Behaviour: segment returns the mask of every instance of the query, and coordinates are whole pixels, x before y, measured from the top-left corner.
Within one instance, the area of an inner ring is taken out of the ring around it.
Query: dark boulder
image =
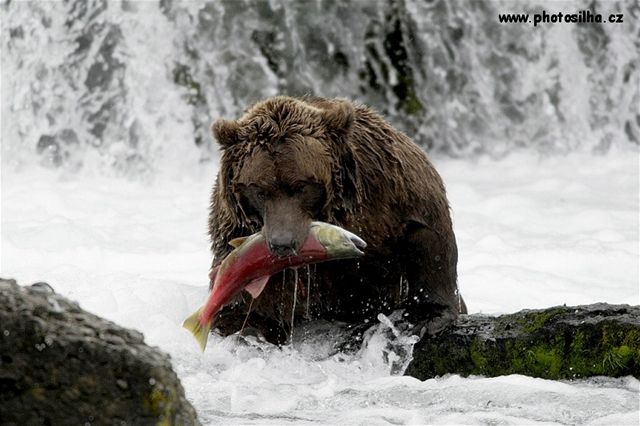
[[[495,376],[511,374],[519,374],[550,379],[570,379],[601,375],[616,377],[630,375],[640,378],[640,306],[598,304],[571,307],[564,306],[540,310],[524,310],[517,313],[495,317],[480,315],[463,315],[453,324],[432,337],[426,336],[415,345],[412,360],[405,374],[424,380],[436,376],[452,373],[464,376],[472,375]]]
[[[145,344],[141,333],[127,329],[82,310],[78,305],[57,294],[46,283],[38,283],[28,287],[19,287],[14,280],[0,280],[0,424],[168,424],[199,425],[194,409],[185,398],[183,389],[171,366],[169,356]]]

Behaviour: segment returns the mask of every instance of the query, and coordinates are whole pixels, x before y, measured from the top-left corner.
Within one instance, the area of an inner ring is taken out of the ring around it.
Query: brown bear
[[[323,263],[297,271],[287,271],[272,277],[261,296],[250,304],[250,296],[240,295],[219,314],[215,324],[223,334],[235,333],[242,327],[250,310],[247,324],[259,330],[269,341],[282,342],[289,333],[290,321],[314,318],[364,324],[382,314],[402,308],[408,322],[422,325],[450,320],[467,311],[457,289],[457,248],[443,182],[423,151],[404,134],[385,122],[381,116],[365,106],[345,100],[314,97],[297,98],[278,96],[256,103],[238,120],[218,120],[212,126],[212,132],[222,149],[221,164],[211,199],[209,229],[214,257],[212,271],[232,249],[227,241],[262,230],[274,255],[284,256],[294,253],[305,240],[310,222],[316,220],[333,223],[361,236],[368,243],[365,258]]]

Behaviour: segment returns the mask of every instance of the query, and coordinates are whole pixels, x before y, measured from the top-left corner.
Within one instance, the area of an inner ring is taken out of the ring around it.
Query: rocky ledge
[[[541,310],[526,310],[516,313],[494,317],[479,315],[462,315],[456,322],[433,337],[425,337],[415,345],[412,360],[405,374],[424,380],[432,377],[451,373],[463,375],[481,375],[490,377],[509,374],[520,374],[550,379],[570,379],[601,375],[616,377],[630,375],[640,378],[640,306],[614,305],[600,303],[573,307],[562,306]]]
[[[168,424],[199,425],[195,410],[186,399],[180,381],[172,369],[169,356],[145,344],[141,333],[121,327],[83,310],[75,303],[55,293],[49,285],[41,282],[28,287],[19,287],[15,281],[0,279],[0,424]]]

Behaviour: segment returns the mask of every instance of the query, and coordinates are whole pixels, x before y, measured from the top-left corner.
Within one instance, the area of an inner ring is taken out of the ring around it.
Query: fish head
[[[340,227],[322,222],[312,222],[311,227],[311,231],[316,237],[319,242],[327,251],[327,256],[331,259],[342,259],[355,258],[365,256],[363,251],[367,245],[365,241],[355,234]]]

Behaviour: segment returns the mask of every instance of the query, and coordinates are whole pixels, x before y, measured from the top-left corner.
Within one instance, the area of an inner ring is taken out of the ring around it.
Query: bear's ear
[[[343,101],[341,100],[334,103],[328,108],[323,111],[323,121],[329,130],[336,135],[343,136],[348,133],[353,123],[355,114],[353,106],[349,101]]]
[[[227,147],[237,143],[238,139],[238,132],[240,128],[239,124],[236,121],[230,120],[219,119],[213,123],[211,127],[211,131],[214,137],[217,141],[222,147]]]

